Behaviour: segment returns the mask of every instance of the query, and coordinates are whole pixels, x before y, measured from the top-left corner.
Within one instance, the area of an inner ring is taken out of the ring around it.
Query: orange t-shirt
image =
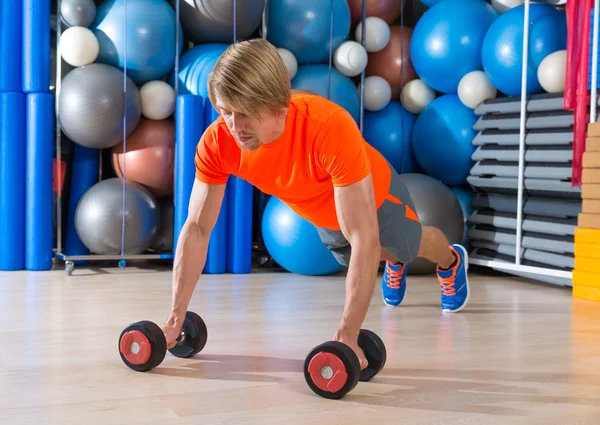
[[[197,179],[208,184],[225,184],[230,174],[239,177],[266,193],[278,198],[298,214],[318,227],[339,230],[333,191],[334,186],[346,186],[357,182],[371,173],[373,181],[377,208],[382,204],[388,192],[391,179],[391,171],[385,158],[374,148],[365,141],[353,118],[346,110],[323,97],[303,94],[293,94],[283,134],[275,141],[262,145],[254,151],[244,151],[239,148],[221,116],[208,127],[197,146],[195,160]]]

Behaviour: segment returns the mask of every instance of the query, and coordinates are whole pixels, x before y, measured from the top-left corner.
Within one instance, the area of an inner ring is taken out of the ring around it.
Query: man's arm
[[[189,205],[188,216],[179,236],[174,263],[172,302],[172,310],[168,323],[177,328],[183,324],[188,306],[197,282],[205,265],[210,234],[219,216],[226,185],[222,184],[207,184],[196,179],[192,191]]]
[[[334,188],[336,209],[339,224],[344,235],[351,244],[352,252],[347,275],[346,286],[346,299],[342,317],[334,338],[348,344],[356,350],[358,334],[369,307],[375,287],[380,259],[380,246],[375,197],[371,175],[369,174],[358,182],[347,186]]]

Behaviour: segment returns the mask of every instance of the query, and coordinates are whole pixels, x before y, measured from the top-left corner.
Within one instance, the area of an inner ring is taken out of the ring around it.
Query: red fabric
[[[588,121],[588,108],[589,100],[588,77],[590,42],[590,12],[594,4],[594,0],[583,0],[579,3],[582,10],[577,15],[578,21],[581,22],[581,39],[579,43],[579,62],[577,68],[577,80],[575,96],[576,100],[574,115],[574,133],[572,167],[572,186],[581,186],[582,164],[582,158],[585,150],[586,138],[586,132]]]

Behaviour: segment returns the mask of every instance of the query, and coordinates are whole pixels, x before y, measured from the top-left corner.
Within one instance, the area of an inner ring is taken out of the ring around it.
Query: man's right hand
[[[173,348],[177,343],[177,338],[181,335],[182,323],[175,323],[172,319],[168,319],[167,321],[160,325],[161,329],[165,335],[167,346],[167,350]]]

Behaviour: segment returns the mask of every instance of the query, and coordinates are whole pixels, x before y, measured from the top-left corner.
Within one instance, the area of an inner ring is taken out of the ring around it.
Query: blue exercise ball
[[[476,193],[468,186],[456,186],[450,188],[453,193],[457,199],[463,212],[464,221],[464,225],[463,238],[461,243],[466,249],[470,249],[470,245],[468,237],[468,233],[470,226],[468,222],[469,218],[473,212],[473,208],[471,207],[471,203]]]
[[[483,68],[494,86],[505,95],[514,96],[521,94],[522,76],[522,64],[524,28],[523,24],[524,14],[524,6],[518,6],[503,13],[490,27],[484,39],[482,53],[482,60]],[[537,70],[542,60],[548,55],[556,51],[566,49],[567,35],[566,15],[549,5],[539,4],[530,4],[529,33],[526,90],[527,95],[543,92],[537,77]]]
[[[466,180],[475,162],[471,159],[476,147],[472,143],[476,133],[472,127],[478,119],[473,110],[464,105],[456,94],[447,94],[439,97],[428,104],[418,116],[413,129],[412,145],[414,154],[418,163],[427,174],[438,179],[448,186],[457,186],[466,184]]]
[[[278,47],[287,49],[291,51],[300,65],[305,64],[327,62],[330,55],[330,41],[332,52],[349,37],[351,26],[351,18],[350,9],[347,0],[333,0],[333,26],[332,30],[333,36],[331,40],[330,34],[331,10],[332,0],[267,0],[267,39],[273,44]]]
[[[136,84],[141,85],[149,81],[163,79],[174,68],[176,55],[182,51],[183,41],[183,34],[180,24],[178,27],[175,11],[165,0],[107,0],[98,6],[95,20],[91,27],[99,42],[99,54],[96,62],[107,64],[124,69],[126,64],[127,74]],[[176,50],[176,26],[180,34],[179,43]]]
[[[297,214],[288,206],[276,197],[271,196],[267,203],[263,213],[262,224],[262,237],[268,252],[279,265],[290,272],[303,275],[327,275],[336,273],[341,270],[343,266],[337,262],[333,255],[322,242],[315,226],[311,223]]]
[[[363,128],[363,136],[367,142],[381,153],[390,163],[398,173],[415,173],[421,171],[415,159],[412,148],[412,137],[413,127],[417,117],[404,109],[399,101],[392,100],[383,109],[373,112],[368,112],[364,115]]]
[[[415,26],[411,39],[410,50],[412,65],[419,76],[430,88],[443,93],[456,93],[461,79],[469,72],[483,69],[481,57],[483,40],[488,29],[498,15],[497,11],[489,4],[482,0],[445,0],[434,5],[424,13]]]
[[[350,78],[345,76],[333,67],[329,70],[328,64],[312,64],[298,67],[297,73],[291,82],[292,88],[312,91],[332,101],[347,110],[358,124],[360,116],[360,100],[358,91],[354,83]],[[330,80],[328,75],[331,72]]]
[[[216,43],[207,43],[198,45],[188,50],[181,55],[179,64],[178,83],[178,94],[191,94],[204,97],[208,97],[208,89],[207,84],[208,78],[216,63],[222,54],[229,46],[228,44]],[[168,80],[170,85],[174,87],[174,72],[172,72]]]

